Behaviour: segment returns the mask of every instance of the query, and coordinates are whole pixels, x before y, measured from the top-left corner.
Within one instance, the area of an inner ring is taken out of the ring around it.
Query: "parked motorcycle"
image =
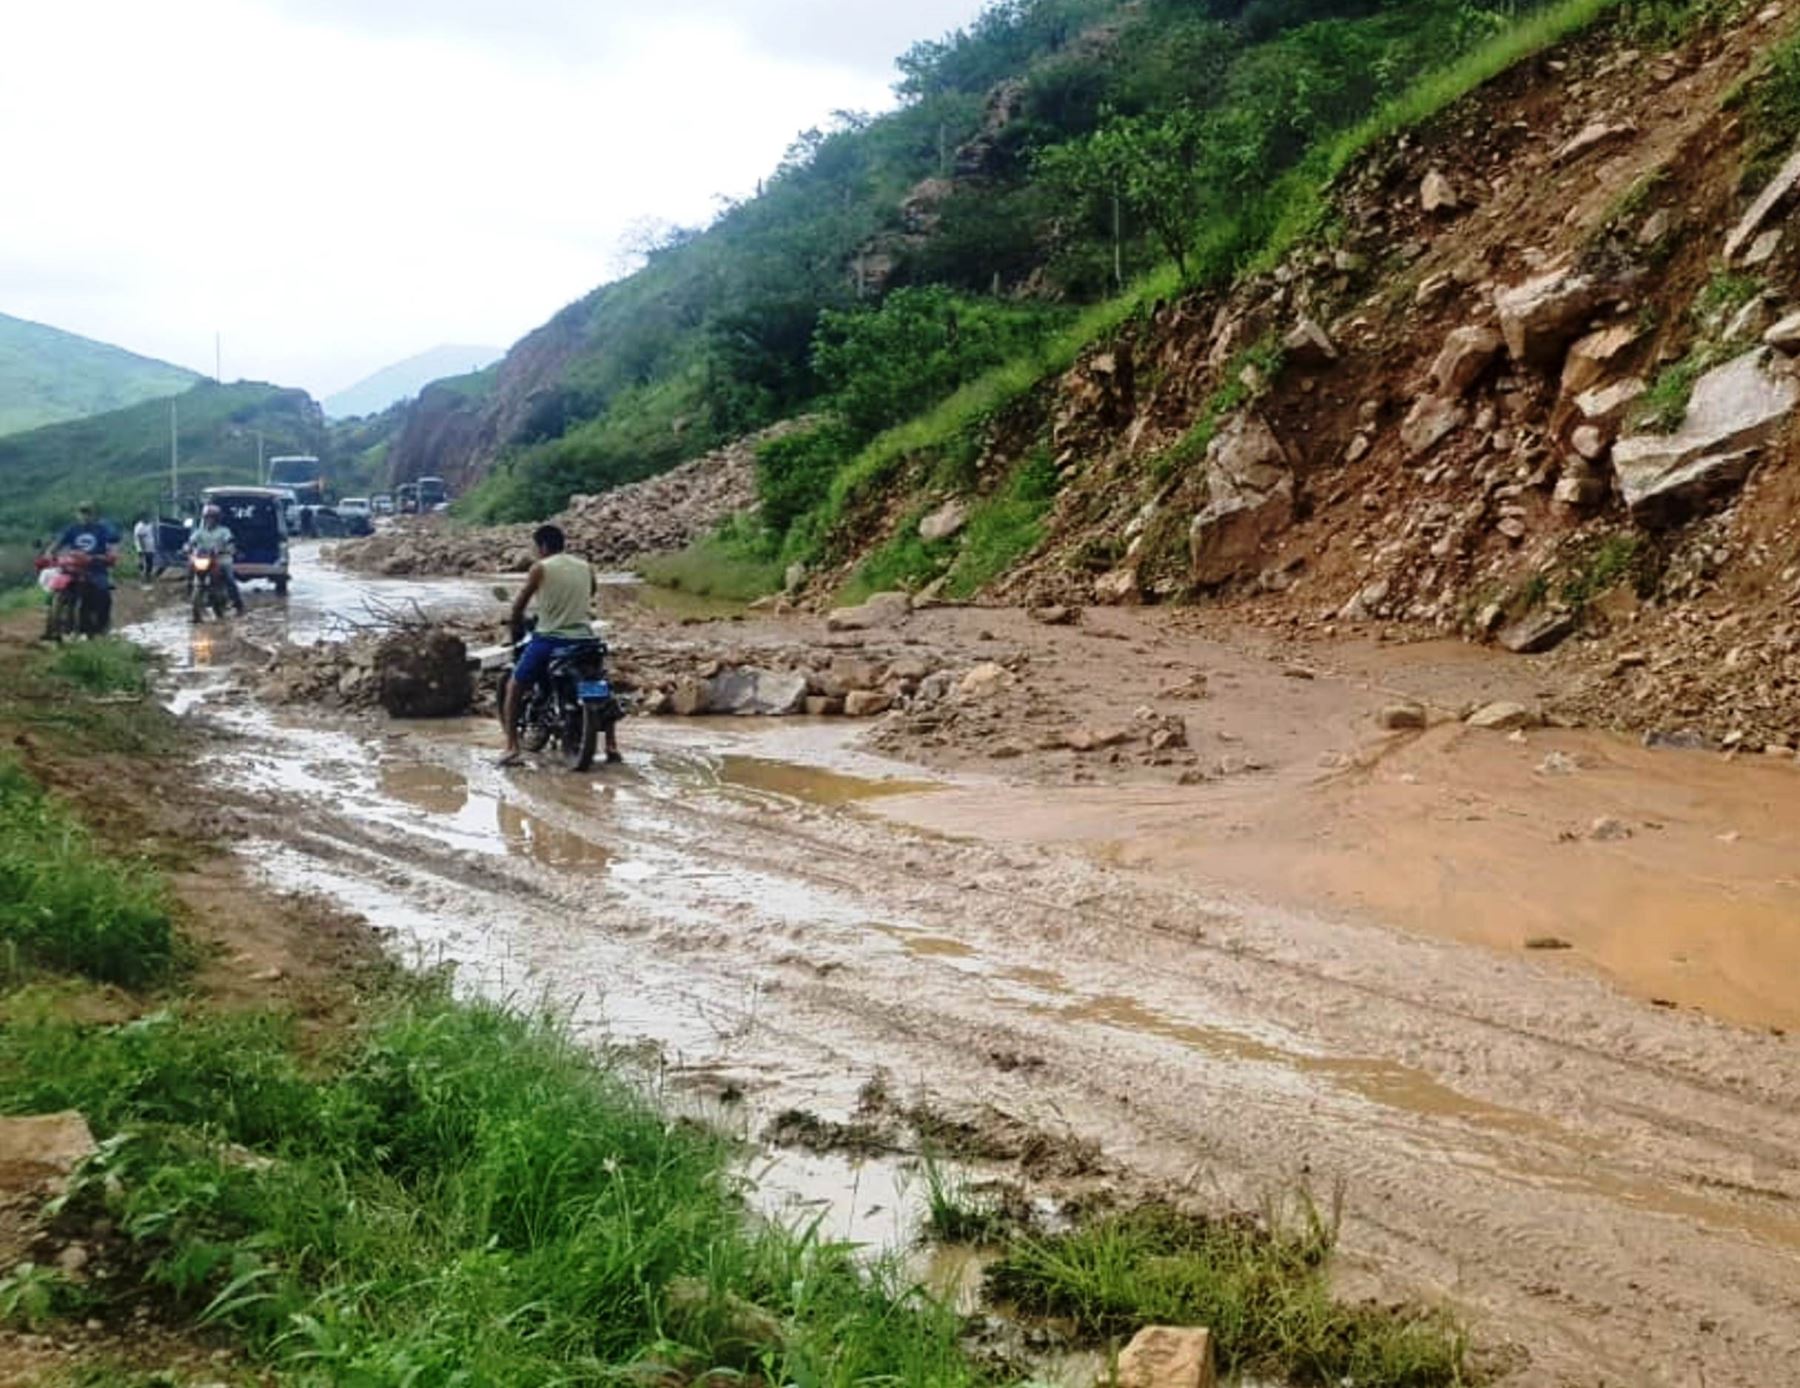
[[[191,553],[188,563],[192,622],[202,622],[206,610],[210,608],[216,620],[224,620],[227,606],[231,602],[230,590],[223,563],[217,553],[202,550]]]
[[[624,709],[605,674],[606,644],[598,638],[571,645],[550,661],[545,677],[523,695],[518,708],[517,731],[521,747],[534,754],[554,743],[570,771],[587,771],[592,765],[600,738],[624,717]],[[523,653],[525,640],[516,640],[513,653],[514,667]]]

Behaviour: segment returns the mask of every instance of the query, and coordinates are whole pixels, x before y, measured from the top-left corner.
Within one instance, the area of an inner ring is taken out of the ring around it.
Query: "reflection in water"
[[[837,807],[882,797],[914,794],[939,788],[935,783],[897,779],[876,780],[805,765],[728,753],[720,758],[714,774],[719,786],[767,794],[824,807]]]
[[[553,825],[520,809],[511,802],[501,800],[496,803],[497,826],[511,853],[544,866],[579,871],[605,871],[611,856],[601,845],[579,834]]]
[[[426,763],[385,761],[380,765],[379,780],[382,794],[428,813],[443,815],[459,815],[469,804],[469,789],[466,777],[450,769]]]

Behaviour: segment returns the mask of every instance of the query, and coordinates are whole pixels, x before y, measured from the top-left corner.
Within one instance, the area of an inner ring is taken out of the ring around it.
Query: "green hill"
[[[799,521],[851,456],[882,430],[923,414],[1002,361],[1011,374],[986,393],[988,408],[1069,364],[1074,347],[1160,296],[1228,281],[1320,208],[1317,194],[1345,140],[1386,110],[1442,104],[1433,77],[1546,12],[1527,0],[997,0],[968,29],[916,46],[899,60],[901,106],[877,118],[842,113],[828,128],[803,133],[755,197],[728,207],[709,227],[670,234],[637,274],[592,292],[521,341],[460,401],[422,396],[389,455],[396,477],[438,471],[472,492],[462,510],[475,519],[521,519],[555,512],[571,492],[599,490],[659,469],[782,417],[824,409],[847,415],[846,427],[794,466],[786,510]],[[1589,19],[1610,9],[1608,0],[1572,0]]]
[[[65,523],[75,504],[91,498],[121,527],[140,511],[152,511],[168,496],[170,477],[170,407],[178,418],[181,494],[191,496],[207,485],[256,481],[257,434],[261,432],[266,454],[311,453],[329,457],[330,441],[319,407],[305,392],[258,383],[219,384],[203,382],[174,399],[149,401],[113,412],[0,438],[0,541],[30,541]]]
[[[200,378],[192,371],[44,325],[0,314],[0,436],[115,410],[144,401],[180,394]]]

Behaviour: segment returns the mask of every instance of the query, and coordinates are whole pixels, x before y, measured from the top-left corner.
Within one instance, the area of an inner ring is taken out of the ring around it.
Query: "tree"
[[[1198,168],[1203,149],[1201,119],[1185,107],[1165,116],[1109,116],[1101,128],[1084,138],[1044,150],[1037,159],[1038,173],[1052,185],[1091,204],[1110,203],[1114,218],[1115,257],[1119,239],[1118,213],[1124,209],[1153,234],[1185,279],[1192,240],[1206,201]]]

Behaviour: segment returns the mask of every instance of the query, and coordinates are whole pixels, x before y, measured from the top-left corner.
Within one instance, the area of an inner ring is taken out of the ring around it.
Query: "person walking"
[[[148,514],[140,514],[133,528],[133,544],[137,556],[141,581],[147,586],[155,576],[157,555],[156,528]]]

